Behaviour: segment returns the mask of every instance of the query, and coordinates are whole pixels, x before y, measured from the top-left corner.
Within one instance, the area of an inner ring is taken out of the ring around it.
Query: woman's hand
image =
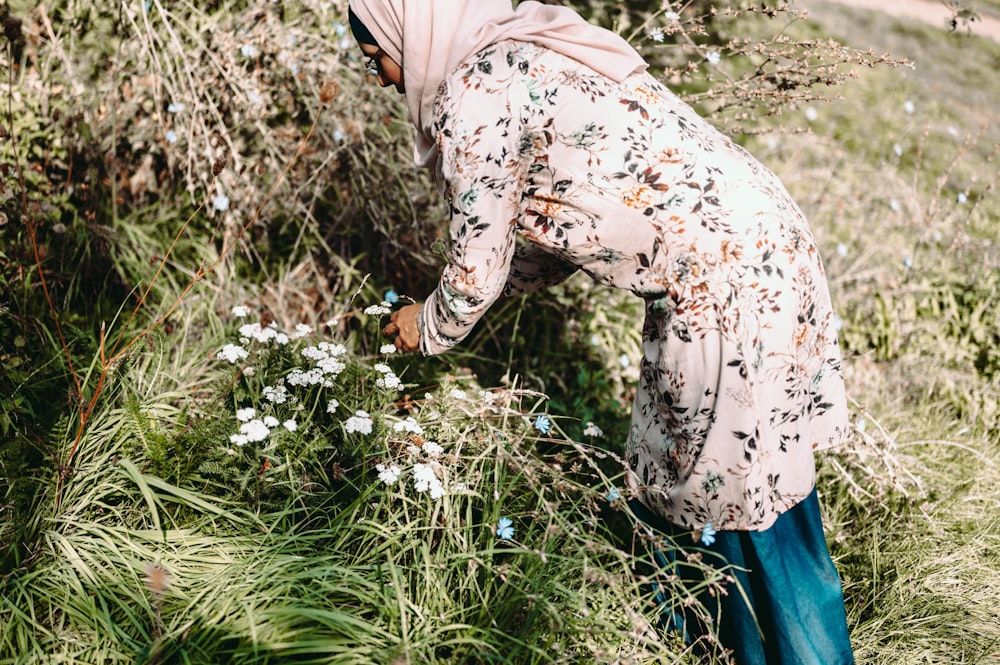
[[[405,306],[391,314],[390,321],[383,329],[383,333],[388,336],[396,336],[394,342],[395,347],[401,351],[410,352],[418,350],[420,339],[418,324],[419,315],[423,304],[412,304]]]

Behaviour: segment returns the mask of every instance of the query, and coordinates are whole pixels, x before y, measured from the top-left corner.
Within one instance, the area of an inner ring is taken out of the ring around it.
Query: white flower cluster
[[[382,304],[368,306],[363,312],[367,315],[387,315],[391,313],[391,303],[385,302],[380,303]]]
[[[289,373],[286,379],[289,384],[295,386],[308,386],[319,385],[325,387],[333,387],[333,380],[345,369],[346,363],[339,357],[347,353],[346,346],[323,341],[316,345],[303,348],[299,353],[304,357],[312,361],[312,367],[305,369],[296,368]]]
[[[344,425],[347,432],[352,433],[371,434],[373,429],[373,421],[370,415],[365,410],[356,410],[354,415],[348,418]]]
[[[401,474],[401,468],[394,464],[386,466],[382,464],[377,464],[375,468],[379,471],[378,478],[387,485],[391,485],[395,484]]]
[[[412,416],[395,423],[393,427],[394,431],[399,432],[405,431],[414,434],[419,435],[423,434],[423,429]]]
[[[289,419],[282,423],[272,415],[267,415],[259,417],[254,407],[238,408],[235,415],[240,422],[238,433],[231,435],[229,441],[235,445],[240,446],[266,440],[272,431],[280,425],[290,432],[297,431],[298,423],[293,419]]]
[[[388,389],[404,390],[404,386],[401,380],[395,374],[389,366],[383,363],[377,363],[374,367],[375,370],[382,374],[376,381],[377,386]]]
[[[431,499],[438,499],[442,497],[446,494],[445,490],[441,482],[438,478],[433,467],[429,464],[415,463],[413,467],[414,489],[420,493],[429,492]]]
[[[290,401],[295,401],[295,398],[288,391],[285,385],[281,384],[278,384],[273,386],[265,386],[262,390],[263,397],[269,402],[276,404],[284,404]]]
[[[250,323],[240,326],[239,333],[242,339],[248,342],[252,340],[262,343],[274,342],[279,345],[286,345],[289,341],[288,335],[279,331],[273,322],[267,326],[261,326],[260,323]]]
[[[246,359],[249,355],[247,350],[241,346],[233,344],[227,344],[217,353],[216,357],[221,360],[225,360],[233,364],[237,363],[239,360]]]
[[[432,499],[437,499],[447,494],[444,485],[438,476],[438,471],[441,467],[439,460],[443,452],[442,446],[433,440],[421,440],[420,436],[424,433],[422,426],[412,417],[408,417],[393,424],[394,432],[406,432],[412,435],[412,440],[421,445],[407,445],[406,452],[411,463],[414,490],[419,493],[428,493]],[[403,473],[403,469],[397,464],[377,464],[376,468],[379,472],[379,479],[387,485],[394,485]]]

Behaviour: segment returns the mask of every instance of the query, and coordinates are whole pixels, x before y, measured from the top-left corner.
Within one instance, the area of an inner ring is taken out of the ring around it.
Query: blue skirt
[[[654,552],[658,565],[677,575],[690,588],[715,623],[721,650],[698,612],[660,596],[664,626],[684,631],[685,637],[705,657],[712,655],[728,663],[724,650],[737,665],[852,665],[854,660],[849,638],[841,583],[829,553],[822,525],[815,488],[807,498],[784,514],[766,531],[718,531],[711,546],[695,543],[691,532],[672,525],[635,500],[629,503],[637,517],[651,527],[671,537],[683,550],[698,550],[704,562],[736,579],[726,585],[726,594],[708,593],[702,568],[680,564],[673,550]]]

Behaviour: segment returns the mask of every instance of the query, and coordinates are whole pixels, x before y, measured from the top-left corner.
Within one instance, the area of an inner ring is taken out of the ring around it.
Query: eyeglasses
[[[380,47],[373,55],[369,56],[365,62],[365,69],[371,74],[377,76],[379,72],[379,57],[384,53]]]

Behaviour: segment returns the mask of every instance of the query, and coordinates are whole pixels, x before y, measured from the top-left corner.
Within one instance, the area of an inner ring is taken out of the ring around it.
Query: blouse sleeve
[[[519,130],[516,112],[510,98],[517,93],[509,88],[462,87],[463,80],[457,77],[438,94],[435,128],[439,153],[439,182],[450,211],[450,252],[438,285],[426,300],[419,319],[421,352],[426,355],[440,354],[463,340],[489,307],[504,293],[514,255],[524,165],[517,148]]]

